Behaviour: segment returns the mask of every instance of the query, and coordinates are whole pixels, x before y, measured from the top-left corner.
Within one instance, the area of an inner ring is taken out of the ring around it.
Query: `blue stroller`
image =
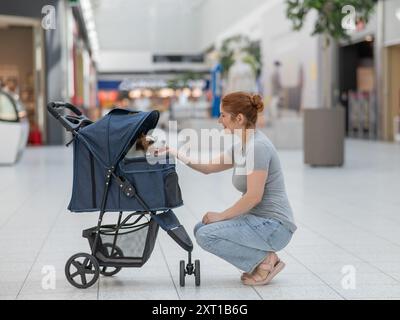
[[[83,231],[83,237],[88,240],[92,253],[77,253],[68,260],[65,267],[66,278],[74,287],[86,289],[96,283],[100,274],[104,276],[113,276],[123,268],[132,267],[141,267],[147,262],[153,251],[159,228],[165,230],[178,245],[188,252],[188,264],[184,260],[180,260],[180,286],[185,286],[185,275],[194,275],[196,287],[200,285],[200,261],[196,259],[193,265],[191,255],[193,248],[192,242],[185,229],[179,222],[172,209],[183,205],[182,197],[174,164],[170,163],[168,158],[164,163],[149,161],[145,158],[127,158],[126,154],[142,133],[146,134],[157,126],[160,112],[136,112],[120,109],[113,110],[97,122],[93,122],[84,116],[78,108],[68,103],[51,102],[47,106],[49,112],[56,119],[73,135],[74,155],[73,187],[71,199],[68,208],[72,212],[100,212],[97,226]],[[103,216],[107,212],[119,212],[117,224],[102,225]],[[65,115],[64,109],[70,110],[73,114]],[[133,212],[125,216],[123,212]]]

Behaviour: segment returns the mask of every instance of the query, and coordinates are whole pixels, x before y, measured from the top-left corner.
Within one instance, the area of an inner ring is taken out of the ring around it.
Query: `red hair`
[[[240,112],[244,116],[247,121],[246,123],[246,127],[254,126],[257,123],[258,113],[264,111],[264,104],[262,98],[259,94],[252,94],[245,92],[233,92],[223,97],[222,102],[222,107],[225,111],[230,113],[236,117]]]

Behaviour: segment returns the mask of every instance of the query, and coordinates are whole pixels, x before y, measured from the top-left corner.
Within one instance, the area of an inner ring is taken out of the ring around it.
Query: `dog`
[[[163,140],[158,143],[158,138],[159,137],[155,136],[146,135],[142,133],[139,137],[136,142],[128,152],[126,157],[129,158],[134,158],[145,157],[148,155],[152,155],[156,157],[158,156],[158,151],[163,149],[164,147],[165,149],[165,141]]]

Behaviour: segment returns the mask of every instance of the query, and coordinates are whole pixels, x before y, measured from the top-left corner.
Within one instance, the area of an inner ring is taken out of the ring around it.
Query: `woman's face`
[[[241,129],[244,127],[243,122],[243,116],[244,115],[240,114],[236,117],[223,109],[222,105],[221,104],[220,111],[220,116],[218,122],[223,125],[225,132],[228,133],[233,134],[235,129]]]

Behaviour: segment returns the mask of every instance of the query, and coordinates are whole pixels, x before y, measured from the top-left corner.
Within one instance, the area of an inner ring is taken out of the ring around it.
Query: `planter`
[[[344,149],[345,127],[345,111],[343,107],[335,107],[337,108],[325,109],[304,109],[304,128],[303,132],[304,142],[304,163],[314,166],[342,166],[344,163]]]

